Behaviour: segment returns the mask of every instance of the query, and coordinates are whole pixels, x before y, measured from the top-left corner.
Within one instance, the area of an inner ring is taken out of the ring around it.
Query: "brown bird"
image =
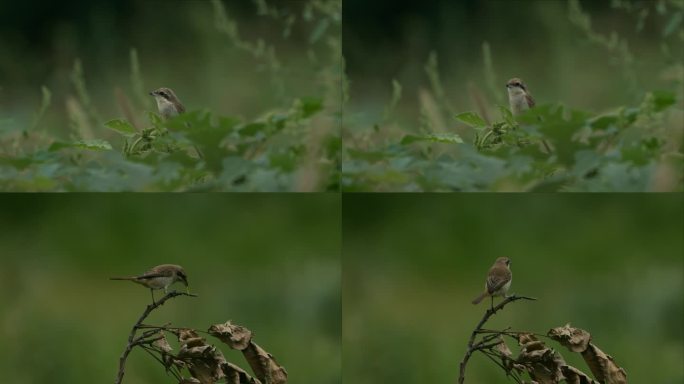
[[[170,88],[162,87],[158,89],[149,93],[149,94],[155,98],[159,112],[165,121],[166,120],[179,115],[185,112],[185,108],[179,99]],[[204,156],[197,146],[193,145],[193,149],[194,149],[198,158],[203,158]],[[189,123],[186,122],[184,126],[189,127]]]
[[[518,78],[512,78],[507,83],[506,87],[507,87],[509,103],[513,115],[517,115],[530,108],[535,107],[535,102],[530,93],[526,85]]]
[[[512,279],[512,273],[509,267],[511,263],[509,258],[505,257],[499,257],[489,271],[486,280],[484,292],[477,297],[471,302],[474,304],[479,304],[485,297],[489,296],[492,298],[491,302],[491,306],[493,310],[493,300],[494,296],[499,296],[506,297],[506,294],[510,287]]]
[[[185,112],[185,108],[173,91],[169,88],[163,87],[151,92],[150,91],[150,95],[155,97],[158,109],[163,118],[166,119],[176,116]]]
[[[165,294],[167,292],[167,288],[174,283],[179,281],[185,283],[187,293],[188,284],[187,277],[182,267],[178,265],[167,264],[163,264],[154,267],[140,276],[124,277],[113,277],[109,280],[128,280],[142,285],[150,289],[152,296],[153,303],[155,303],[154,294],[154,290],[164,289]]]

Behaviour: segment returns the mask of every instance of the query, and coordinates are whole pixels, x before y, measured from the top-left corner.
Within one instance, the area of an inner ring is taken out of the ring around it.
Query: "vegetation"
[[[579,104],[588,99],[596,100],[593,108],[579,107],[565,101],[550,102],[534,93],[534,81],[539,82],[549,70],[535,71],[522,65],[535,65],[535,52],[530,50],[506,55],[506,62],[497,62],[497,52],[507,50],[498,44],[496,51],[486,40],[481,46],[481,54],[474,77],[483,81],[442,81],[437,51],[432,51],[422,69],[428,86],[414,86],[417,98],[405,100],[408,94],[399,80],[393,79],[391,101],[381,111],[373,108],[373,97],[353,95],[354,85],[372,93],[364,84],[363,70],[350,66],[351,96],[345,110],[344,145],[343,190],[348,191],[622,191],[680,191],[684,189],[684,156],[681,148],[684,126],[684,58],[680,47],[684,42],[684,3],[675,0],[640,3],[613,1],[611,13],[599,13],[600,20],[625,28],[635,21],[641,55],[636,55],[627,40],[617,32],[598,33],[589,13],[583,10],[578,0],[564,2],[518,2],[512,11],[520,11],[535,21],[554,16],[565,3],[565,20],[559,20],[558,25],[545,25],[559,42],[541,39],[520,46],[551,50],[541,44],[564,43],[542,64],[565,80],[553,79],[560,89],[551,90],[539,85],[546,92],[575,98]],[[508,109],[504,86],[506,78],[515,75],[501,69],[514,66],[528,78],[538,105],[523,115],[514,117]],[[619,88],[610,90],[613,100],[627,100],[621,105],[585,94],[610,85],[619,77]],[[586,72],[604,73],[607,61],[613,69],[612,78],[597,78],[596,74],[587,81],[581,75]],[[591,56],[589,67],[573,68],[557,60],[582,61]],[[467,57],[458,61],[454,76],[469,72]],[[468,102],[475,110],[457,108],[448,93],[449,89],[457,90],[456,102],[464,106]],[[659,56],[646,56],[643,44],[659,46]],[[417,73],[403,68],[403,75],[409,83],[419,82]],[[472,21],[471,29],[460,32],[472,38],[474,30],[485,21]],[[514,45],[516,34],[525,34],[514,28],[506,43]],[[505,7],[498,2],[495,14],[505,14]],[[583,44],[567,42],[569,34]],[[507,61],[520,60],[523,55],[530,56],[521,63]]]

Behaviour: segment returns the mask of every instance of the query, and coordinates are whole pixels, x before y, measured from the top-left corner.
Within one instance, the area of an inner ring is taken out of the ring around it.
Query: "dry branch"
[[[487,342],[493,339],[489,337],[486,337],[478,343],[475,342],[477,335],[481,333],[483,325],[487,322],[490,317],[510,303],[521,299],[528,300],[536,300],[536,298],[522,296],[512,295],[507,297],[501,302],[493,308],[487,309],[483,317],[476,326],[472,333],[468,343],[468,347],[465,355],[459,366],[459,373],[458,384],[463,384],[465,379],[465,372],[467,363],[473,353],[478,350],[486,349],[487,345]],[[501,343],[497,342],[494,346]]]
[[[568,326],[553,328],[545,335],[539,335],[531,332],[513,331],[508,328],[500,331],[482,328],[488,319],[510,302],[521,299],[535,300],[532,298],[514,296],[505,299],[497,306],[487,310],[471,335],[466,353],[460,365],[459,384],[464,384],[466,364],[473,353],[479,350],[517,383],[524,383],[522,375],[527,374],[534,383],[545,384],[556,384],[562,381],[571,384],[627,384],[626,372],[614,362],[613,358],[591,343],[591,335],[588,331]],[[547,337],[560,343],[572,352],[581,353],[595,378],[591,377],[578,369],[567,364],[561,354],[546,345],[539,337]],[[515,358],[505,342],[504,337],[515,339],[521,349]],[[478,335],[482,336],[477,340]]]
[[[146,309],[136,323],[135,323],[130,332],[127,345],[119,360],[119,369],[115,383],[117,384],[121,384],[125,371],[125,365],[127,357],[136,345],[141,345],[146,338],[157,332],[156,330],[153,332],[147,331],[137,338],[136,334],[143,322],[149,315],[154,310],[164,304],[168,300],[177,296],[186,296],[197,297],[197,295],[182,292],[172,291],[163,297],[155,303],[154,302],[146,307]]]
[[[197,297],[191,294],[174,292],[166,295],[159,301],[148,306],[131,331],[126,348],[120,359],[119,371],[116,384],[120,384],[123,378],[126,359],[134,347],[139,347],[149,354],[164,367],[167,373],[171,373],[180,384],[214,384],[220,381],[229,384],[287,384],[287,373],[283,367],[277,364],[275,358],[252,341],[252,333],[248,328],[228,323],[211,325],[208,333],[224,342],[234,349],[240,350],[254,372],[255,377],[250,376],[246,371],[226,360],[221,351],[214,346],[206,343],[204,338],[199,336],[200,331],[187,328],[172,327],[168,324],[157,326],[143,324],[144,319],[155,309],[172,297],[183,295]],[[180,344],[179,352],[175,355],[171,346],[166,338],[166,332],[176,336]],[[191,378],[183,377],[183,370],[190,372]]]

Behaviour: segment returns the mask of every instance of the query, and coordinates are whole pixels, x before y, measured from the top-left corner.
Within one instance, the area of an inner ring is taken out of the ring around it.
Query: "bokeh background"
[[[0,7],[0,103],[4,117],[12,117],[15,123],[29,125],[37,112],[41,98],[41,85],[51,90],[55,107],[47,111],[45,125],[64,134],[69,132],[66,100],[79,98],[72,77],[75,61],[80,61],[91,103],[103,121],[122,116],[115,90],[120,89],[136,108],[155,111],[156,106],[147,92],[163,86],[173,88],[188,110],[207,108],[219,114],[253,118],[272,108],[289,106],[293,98],[320,94],[323,86],[313,74],[330,61],[322,56],[326,49],[313,44],[310,34],[319,20],[303,20],[302,13],[309,1],[290,0],[277,3],[270,1],[181,1],[148,0],[97,1],[79,0],[61,3],[28,0],[20,2],[3,2]],[[266,52],[258,56],[236,43],[219,25],[216,2],[220,4],[241,42],[256,44],[259,39],[266,49],[273,49],[273,58]],[[132,80],[130,49],[136,49],[144,95],[139,95]],[[318,56],[320,62],[310,61],[311,55]],[[145,113],[136,110],[142,120]],[[105,132],[104,127],[94,127]]]
[[[403,195],[345,194],[343,198],[343,376],[346,383],[402,383],[455,382],[471,331],[483,315],[488,303],[474,306],[469,302],[482,291],[486,274],[497,256],[508,256],[512,260],[513,282],[510,292],[539,298],[535,302],[520,301],[509,305],[487,322],[488,329],[530,330],[540,334],[567,323],[590,331],[594,343],[626,369],[630,383],[680,383],[684,378],[682,363],[684,356],[684,274],[683,203],[681,195],[611,194],[560,195],[447,194]],[[473,355],[467,369],[467,383],[509,383],[502,370],[482,355]],[[572,365],[589,372],[581,358],[553,342],[549,343]]]
[[[378,122],[391,99],[393,78],[402,85],[402,98],[394,112],[396,120],[417,123],[421,105],[418,93],[420,89],[431,90],[431,81],[424,68],[432,51],[438,59],[439,81],[446,100],[437,100],[458,112],[476,110],[472,98],[472,87],[476,87],[493,112],[497,104],[507,105],[505,84],[509,78],[520,77],[525,81],[538,103],[562,102],[574,108],[598,112],[641,101],[644,90],[665,89],[682,91],[684,53],[680,49],[683,40],[681,15],[684,5],[678,0],[648,1],[578,1],[581,11],[590,16],[589,26],[598,34],[619,39],[612,51],[588,37],[571,5],[574,0],[484,0],[382,1],[345,0],[343,10],[344,29],[343,50],[350,85],[349,114],[345,128],[354,129],[353,112],[360,123]],[[485,63],[483,45],[486,41],[489,47],[491,62],[491,74]],[[630,58],[621,51],[624,43]],[[454,120],[448,119],[447,124],[454,126]]]
[[[147,324],[172,324],[206,331],[210,325],[231,320],[252,330],[256,342],[273,355],[286,368],[292,383],[340,383],[341,350],[340,345],[341,314],[340,309],[340,197],[336,195],[246,195],[190,194],[182,196],[160,195],[5,195],[0,198],[0,336],[3,341],[0,362],[4,382],[21,383],[53,382],[70,384],[114,381],[119,359],[131,328],[150,301],[149,290],[129,282],[109,281],[109,277],[141,273],[158,264],[175,263],[184,266],[189,277],[190,289],[199,298],[177,297],[156,310],[147,320]],[[165,383],[173,381],[162,366],[141,350],[134,350],[128,360],[124,383]],[[208,336],[207,340],[223,351],[226,359],[251,372],[241,354]]]

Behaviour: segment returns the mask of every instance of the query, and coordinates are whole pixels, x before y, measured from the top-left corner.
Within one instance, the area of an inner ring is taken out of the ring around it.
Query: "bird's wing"
[[[527,102],[529,107],[531,108],[535,106],[535,102],[531,95],[528,93],[526,93],[525,96]]]
[[[152,274],[146,274],[136,277],[138,279],[148,279],[160,277],[168,277],[168,274],[158,273],[154,273]]]
[[[511,278],[509,270],[499,268],[492,271],[488,276],[486,284],[487,284],[487,289],[490,294],[495,292],[502,288]]]

